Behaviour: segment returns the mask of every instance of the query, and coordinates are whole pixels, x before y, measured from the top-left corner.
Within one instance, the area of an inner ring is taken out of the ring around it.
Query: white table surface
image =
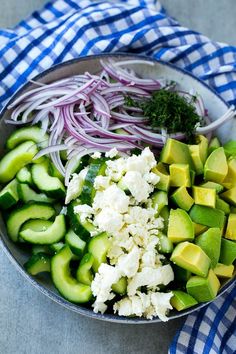
[[[110,324],[85,318],[69,311],[54,303],[36,290],[18,273],[0,249],[0,353],[9,354],[105,354],[146,354],[162,354],[167,353],[167,349],[170,342],[183,320],[177,320],[162,324],[138,325],[140,326]],[[223,41],[236,44],[235,28],[236,8],[235,0],[223,0],[219,1],[211,0],[161,0],[170,14],[180,20],[184,25],[200,31],[216,40]],[[45,4],[46,0],[1,0],[0,27],[13,27],[17,22]]]

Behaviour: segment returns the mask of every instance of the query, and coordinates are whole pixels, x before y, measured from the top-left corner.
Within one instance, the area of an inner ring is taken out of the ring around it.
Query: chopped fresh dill
[[[133,100],[130,96],[127,96],[125,100],[126,105],[131,106],[137,106],[142,109],[145,117],[149,119],[152,128],[165,128],[168,134],[180,132],[184,133],[188,142],[193,142],[197,123],[201,123],[201,118],[196,112],[195,107],[191,104],[197,99],[193,95],[192,102],[188,102],[185,98],[181,96],[176,92],[172,91],[168,91],[164,89],[159,90],[154,92],[150,99],[146,99],[142,102]]]

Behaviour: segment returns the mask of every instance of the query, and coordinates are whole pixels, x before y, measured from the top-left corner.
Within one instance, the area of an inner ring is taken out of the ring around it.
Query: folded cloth
[[[172,18],[167,15],[159,3],[154,0],[115,0],[111,1],[73,0],[57,0],[49,3],[40,11],[34,12],[32,16],[22,22],[13,29],[0,29],[0,106],[4,105],[12,94],[16,92],[25,82],[39,73],[55,64],[78,57],[105,52],[124,52],[144,54],[159,59],[170,62],[191,72],[217,90],[220,95],[230,104],[236,104],[236,48],[226,44],[213,42],[205,36],[181,26]],[[187,317],[186,321],[182,329],[176,336],[170,348],[170,353],[236,353],[235,312],[235,302],[236,288],[234,287],[215,302]]]

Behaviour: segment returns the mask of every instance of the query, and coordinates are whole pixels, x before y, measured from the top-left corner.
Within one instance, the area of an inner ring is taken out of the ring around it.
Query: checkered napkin
[[[173,63],[178,66],[184,68],[203,80],[218,91],[225,100],[232,104],[236,104],[236,47],[210,41],[207,37],[181,26],[172,18],[167,15],[159,3],[154,0],[115,0],[111,1],[73,0],[57,0],[49,3],[40,11],[34,12],[32,16],[22,22],[13,29],[0,29],[0,106],[4,105],[10,97],[30,78],[55,64],[74,58],[104,52],[121,52],[138,53]],[[235,287],[215,302],[192,315],[188,316],[182,329],[176,336],[170,348],[170,353],[228,353],[235,353],[236,349],[235,316],[235,302],[236,289]]]

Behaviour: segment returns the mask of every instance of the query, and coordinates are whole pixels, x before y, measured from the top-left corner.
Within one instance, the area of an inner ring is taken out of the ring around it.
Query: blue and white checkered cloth
[[[145,54],[151,57],[170,62],[191,72],[206,82],[220,93],[223,98],[231,104],[236,104],[236,47],[210,41],[207,37],[181,26],[172,18],[167,15],[159,3],[154,0],[112,0],[108,1],[76,0],[57,0],[49,3],[40,11],[36,12],[13,29],[0,29],[0,106],[4,105],[10,97],[30,78],[55,64],[74,58],[104,52],[124,52]],[[170,353],[204,354],[208,353],[227,354],[236,352],[235,313],[236,286],[230,291],[213,303],[192,315],[188,316],[182,329],[175,337],[170,348]]]

